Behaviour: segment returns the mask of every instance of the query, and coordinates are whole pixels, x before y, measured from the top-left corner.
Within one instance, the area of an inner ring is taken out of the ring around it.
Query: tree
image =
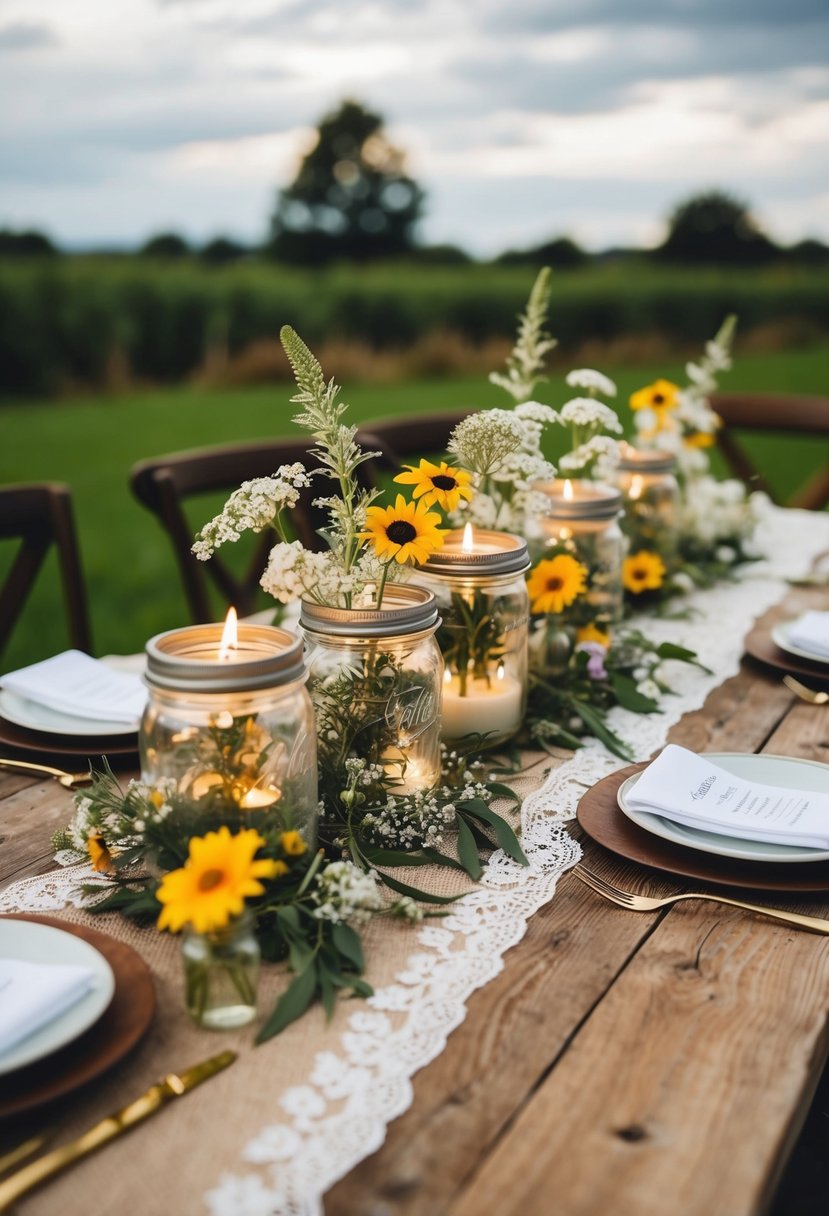
[[[766,263],[778,253],[776,246],[759,228],[745,203],[724,192],[712,191],[691,198],[677,207],[669,218],[669,231],[665,242],[654,252],[663,259],[680,262],[698,262],[736,264]]]
[[[510,265],[551,266],[555,269],[567,269],[583,265],[588,259],[588,254],[570,238],[563,236],[548,241],[541,245],[523,250],[507,250],[496,258],[497,264]]]
[[[0,232],[0,258],[19,258],[50,257],[56,255],[58,251],[50,239],[41,233],[32,230],[21,232],[14,232],[3,228]]]
[[[141,256],[163,259],[176,259],[186,257],[190,252],[190,248],[185,239],[174,233],[163,233],[150,238],[140,250]]]
[[[365,260],[403,255],[415,246],[413,231],[422,209],[424,193],[404,171],[404,155],[387,141],[380,116],[369,111],[356,102],[347,100],[319,123],[316,144],[303,160],[294,183],[280,192],[271,224],[269,252],[279,260],[316,265],[339,259]]]
[[[231,238],[220,236],[211,240],[201,249],[200,254],[201,259],[209,264],[218,265],[228,264],[246,257],[250,252],[248,248]]]

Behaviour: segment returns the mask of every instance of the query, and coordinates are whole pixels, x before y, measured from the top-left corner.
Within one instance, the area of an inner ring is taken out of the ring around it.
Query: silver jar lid
[[[422,569],[426,572],[438,575],[495,576],[526,572],[531,566],[526,540],[508,533],[482,529],[475,529],[472,542],[479,548],[479,552],[464,552],[460,545],[464,531],[459,529],[446,534],[442,548],[429,557]],[[491,551],[481,552],[480,548]]]
[[[620,457],[618,466],[620,470],[646,473],[670,473],[676,468],[676,458],[672,453],[662,450],[640,449],[625,443],[620,446]]]
[[[224,662],[217,659],[222,630],[221,624],[203,624],[188,626],[157,635],[146,643],[147,663],[145,681],[152,687],[195,693],[240,692],[277,687],[303,678],[305,674],[302,639],[277,627],[240,622],[238,626],[238,645],[231,658]]]
[[[423,588],[407,585],[393,584],[386,586],[383,596],[383,606],[379,608],[336,608],[303,600],[301,606],[300,623],[304,629],[315,633],[340,636],[381,637],[409,634],[436,627],[439,622],[436,599],[432,593]]]
[[[573,498],[564,497],[565,479],[556,479],[551,481],[542,481],[534,482],[532,488],[546,496],[550,503],[549,516],[563,520],[609,519],[615,517],[621,509],[622,499],[621,492],[602,483],[579,480]]]

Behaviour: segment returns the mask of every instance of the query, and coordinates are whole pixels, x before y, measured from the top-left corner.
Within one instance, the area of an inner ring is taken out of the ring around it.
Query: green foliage
[[[196,260],[62,258],[0,262],[0,392],[43,396],[77,385],[99,386],[131,378],[144,382],[177,382],[197,372],[215,351],[231,359],[262,339],[273,340],[288,319],[312,346],[326,340],[355,340],[380,350],[404,347],[435,330],[481,344],[491,338],[512,339],[516,315],[524,311],[528,285],[527,268],[504,266],[448,266],[386,263],[363,267],[358,275],[342,265],[310,272],[249,259],[215,268]],[[565,354],[585,342],[607,342],[624,336],[677,341],[683,348],[706,341],[728,312],[739,312],[742,330],[784,322],[806,336],[829,332],[829,279],[826,268],[776,266],[764,271],[660,268],[642,260],[556,273],[550,321]],[[187,446],[200,442],[195,433]]]
[[[365,260],[399,255],[414,247],[413,230],[423,207],[423,192],[404,171],[402,153],[387,141],[380,117],[353,101],[344,101],[337,110],[325,116],[319,126],[315,145],[304,158],[294,182],[280,194],[273,219],[269,250],[276,259],[306,265],[320,265],[338,259]]]
[[[711,191],[693,197],[678,206],[670,217],[668,237],[657,252],[665,260],[695,264],[706,263],[720,265],[753,265],[766,263],[779,255],[779,251],[772,242],[759,228],[745,203],[722,191]]]

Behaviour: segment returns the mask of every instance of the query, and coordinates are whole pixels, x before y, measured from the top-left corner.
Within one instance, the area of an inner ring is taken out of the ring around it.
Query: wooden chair
[[[93,650],[87,601],[72,508],[71,493],[68,486],[58,483],[30,483],[0,486],[0,539],[21,542],[0,589],[0,652],[4,649],[52,545],[56,546],[71,646],[89,653]]]
[[[184,504],[187,499],[221,491],[227,496],[245,480],[273,475],[281,465],[301,461],[307,468],[316,466],[302,440],[261,441],[185,451],[138,462],[130,472],[130,483],[135,497],[157,517],[171,538],[193,622],[213,621],[217,615],[211,607],[209,590],[212,584],[225,604],[232,604],[242,616],[255,611],[258,586],[275,535],[269,530],[254,539],[252,556],[241,574],[233,572],[222,549],[207,562],[198,561],[190,551],[197,529],[208,520],[206,515],[193,524],[185,513]],[[330,492],[322,478],[309,490],[302,490],[297,506],[288,514],[292,531],[307,549],[318,550],[324,547],[316,531],[327,523],[326,513],[312,505],[312,499]]]
[[[811,435],[818,440],[817,454],[824,456],[824,462],[791,499],[787,505],[809,509],[821,509],[829,505],[829,397],[751,393],[723,392],[711,394],[710,403],[724,424],[717,433],[717,444],[733,473],[751,489],[763,490],[775,501],[780,501],[764,474],[759,471],[735,434],[740,431],[779,433],[787,432]]]
[[[377,486],[383,473],[400,472],[401,464],[444,453],[452,431],[473,410],[436,412],[403,418],[395,418],[375,421],[358,430],[356,440],[364,449],[379,452],[379,456],[361,466],[361,474],[368,487]]]

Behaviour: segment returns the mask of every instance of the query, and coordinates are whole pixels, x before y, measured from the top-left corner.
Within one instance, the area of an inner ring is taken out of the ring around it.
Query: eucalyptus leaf
[[[354,965],[357,971],[361,973],[364,969],[364,956],[362,944],[360,937],[352,927],[344,923],[339,923],[333,925],[332,936],[332,941],[338,952]]]
[[[458,837],[458,848],[460,861],[466,871],[473,880],[477,881],[482,876],[482,867],[478,850],[472,831],[461,813],[457,813],[456,822]]]
[[[528,861],[512,828],[501,816],[476,800],[470,800],[474,801],[474,805],[467,804],[466,812],[482,820],[490,825],[494,831],[500,846],[507,854],[522,865],[529,865]]]
[[[256,1042],[261,1043],[278,1034],[305,1012],[311,1003],[318,989],[318,979],[316,969],[312,962],[301,974],[297,975],[279,999],[272,1013],[256,1036]]]

